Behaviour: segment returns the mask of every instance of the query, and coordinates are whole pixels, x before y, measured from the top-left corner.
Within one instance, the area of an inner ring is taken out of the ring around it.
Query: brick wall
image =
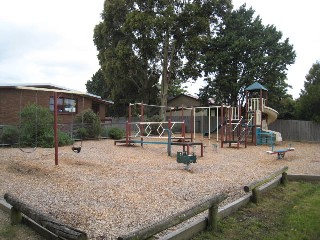
[[[23,90],[11,88],[2,88],[0,91],[0,125],[18,125],[20,122],[20,111],[27,105],[32,103],[36,103],[41,106],[46,108],[50,108],[50,98],[54,94],[51,92],[45,91]],[[78,107],[78,113],[86,109],[91,109],[92,105],[92,100],[93,99],[77,95],[62,93],[58,93],[59,98],[60,97],[77,99]],[[73,123],[74,119],[76,113],[59,113],[59,123],[64,124]],[[100,103],[99,110],[99,116],[101,120],[105,119],[106,110],[105,104]]]

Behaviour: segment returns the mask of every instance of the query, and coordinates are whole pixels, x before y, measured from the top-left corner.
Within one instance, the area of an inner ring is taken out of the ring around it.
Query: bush
[[[81,128],[77,130],[78,137],[82,139],[94,138],[98,138],[100,136],[101,130],[101,125],[100,120],[97,114],[96,114],[90,109],[89,109],[82,112],[76,116],[75,121],[78,126],[81,126]]]
[[[53,124],[54,120],[53,119],[53,115],[49,109],[38,106],[35,104],[31,104],[22,109],[20,117],[21,117],[20,136],[20,140],[19,145],[25,147],[34,147],[38,146],[43,147],[52,147],[54,142]]]
[[[58,134],[59,144],[57,145],[62,146],[69,145],[73,144],[73,141],[69,135],[70,134],[68,134],[64,132],[59,132]]]
[[[109,132],[108,129],[110,128],[104,127],[101,129],[101,137],[107,138],[111,136],[109,136]]]
[[[107,136],[108,136],[113,139],[118,140],[124,137],[125,135],[125,130],[121,129],[122,128],[113,127],[111,129],[110,127],[107,131]]]
[[[42,147],[49,148],[54,147],[54,128],[53,130],[54,122],[54,118],[52,112],[48,108],[44,108],[35,104],[31,104],[22,109],[20,117],[21,117],[20,136],[19,147]],[[58,136],[59,146],[69,145],[72,144],[72,141],[68,134],[59,131]]]
[[[2,132],[0,136],[0,140],[2,144],[7,144],[12,145],[18,143],[19,139],[19,131],[17,127],[13,126],[5,126],[2,130]]]

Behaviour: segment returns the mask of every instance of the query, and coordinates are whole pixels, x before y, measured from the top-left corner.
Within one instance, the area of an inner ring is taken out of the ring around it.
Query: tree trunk
[[[161,94],[160,92],[161,100],[161,106],[167,106],[168,88],[169,83],[168,68],[168,61],[169,43],[169,29],[166,33],[164,45],[164,50],[163,69],[162,73],[161,90]],[[162,107],[160,113],[162,120],[165,120],[165,116],[166,110],[164,107]]]

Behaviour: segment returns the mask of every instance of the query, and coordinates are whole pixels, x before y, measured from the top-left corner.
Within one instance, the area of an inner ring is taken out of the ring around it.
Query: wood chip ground
[[[174,213],[182,211],[200,202],[204,199],[221,192],[227,193],[230,197],[222,204],[226,204],[244,195],[243,186],[267,176],[284,166],[289,166],[288,174],[299,174],[320,175],[320,143],[285,142],[275,148],[285,148],[290,145],[296,149],[286,154],[284,159],[278,160],[276,155],[270,155],[265,152],[272,149],[268,146],[250,146],[238,149],[226,147],[215,149],[216,140],[200,139],[205,145],[204,157],[200,157],[200,147],[191,148],[197,155],[197,163],[190,165],[190,171],[186,171],[184,165],[176,162],[176,151],[182,151],[182,147],[174,146],[172,149],[173,157],[167,156],[166,145],[158,145],[154,144],[128,147],[124,146],[114,146],[114,140],[84,141],[81,153],[74,153],[70,147],[59,147],[59,166],[54,165],[54,149],[38,149],[32,153],[25,153],[15,148],[0,148],[0,195],[9,192],[40,211],[49,214],[63,222],[88,233],[90,239],[114,239],[121,235],[146,226],[162,219]]]

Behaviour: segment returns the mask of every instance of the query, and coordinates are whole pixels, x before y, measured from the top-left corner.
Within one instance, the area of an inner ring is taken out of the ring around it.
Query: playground
[[[59,165],[55,165],[54,158],[54,149],[37,148],[33,153],[25,153],[15,148],[0,148],[1,162],[0,188],[2,197],[8,191],[39,211],[46,213],[67,224],[88,233],[89,239],[116,239],[118,236],[146,226],[177,212],[182,211],[215,194],[226,193],[229,197],[220,205],[225,205],[244,195],[243,186],[269,175],[273,172],[285,166],[289,167],[288,174],[320,175],[320,160],[319,143],[310,144],[297,142],[284,142],[275,146],[274,150],[289,148],[295,148],[279,160],[276,155],[266,153],[272,149],[269,145],[249,146],[242,149],[222,147],[215,141],[204,137],[204,156],[200,158],[200,146],[190,147],[190,151],[196,153],[197,163],[191,163],[187,171],[184,164],[177,162],[177,152],[181,152],[182,147],[173,145],[171,149],[172,157],[168,156],[166,145],[158,144],[147,144],[142,147],[138,143],[129,147],[122,145],[114,145],[114,141],[108,139],[92,141],[85,141],[80,153],[75,153],[68,147],[59,147]],[[197,136],[198,141],[203,136]]]

